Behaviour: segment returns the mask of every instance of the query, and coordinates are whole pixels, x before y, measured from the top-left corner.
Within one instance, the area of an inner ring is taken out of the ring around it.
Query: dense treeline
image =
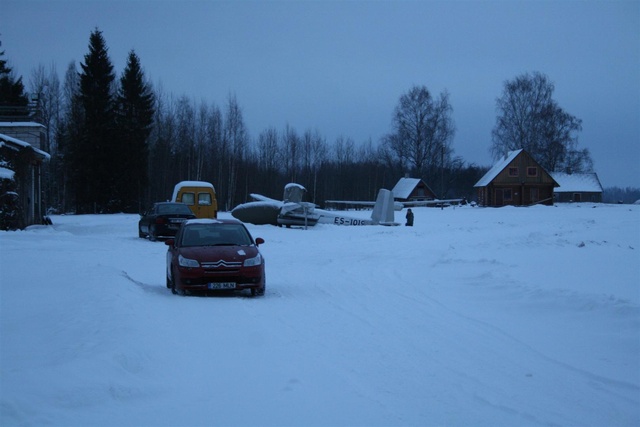
[[[197,102],[185,96],[177,97],[151,85],[145,76],[140,59],[131,51],[121,77],[116,77],[102,33],[97,29],[90,34],[89,50],[79,68],[71,61],[61,82],[53,65],[47,70],[42,66],[32,72],[31,92],[38,95],[33,119],[47,126],[47,138],[43,149],[53,155],[47,167],[47,201],[58,212],[140,212],[152,202],[170,199],[174,185],[181,180],[202,180],[215,184],[220,209],[227,210],[250,199],[250,192],[281,199],[284,185],[292,181],[304,185],[308,191],[307,200],[320,204],[329,199],[374,200],[379,188],[391,188],[405,174],[424,179],[438,197],[475,199],[474,185],[488,168],[469,164],[454,155],[453,142],[455,127],[448,92],[435,96],[424,86],[414,86],[401,96],[392,116],[390,132],[378,141],[357,141],[343,136],[329,142],[318,129],[296,129],[288,124],[281,128],[270,127],[255,135],[249,134],[240,103],[232,93],[221,105],[208,101]],[[498,114],[491,150],[496,159],[513,148],[525,148],[542,161],[549,170],[591,171],[592,163],[588,150],[577,150],[577,133],[581,128],[580,120],[563,111],[552,99],[553,86],[544,75],[523,75],[505,84],[504,92],[497,102]]]
[[[318,129],[299,130],[286,124],[282,129],[270,127],[255,135],[249,135],[240,103],[233,94],[220,105],[205,101],[197,102],[185,96],[176,97],[152,86],[145,78],[140,60],[134,51],[130,52],[126,68],[120,79],[116,78],[103,34],[97,29],[90,35],[89,50],[79,68],[72,61],[61,83],[53,66],[48,70],[41,66],[32,73],[31,90],[39,96],[35,119],[47,127],[47,142],[44,148],[53,155],[48,168],[48,200],[51,207],[60,212],[139,212],[154,201],[170,199],[174,184],[183,180],[201,180],[213,183],[216,188],[221,209],[229,209],[250,199],[250,193],[259,193],[281,199],[284,186],[290,182],[300,183],[308,189],[307,200],[321,204],[327,199],[374,200],[379,188],[392,188],[399,178],[407,174],[425,179],[436,193],[448,197],[473,197],[473,185],[485,170],[453,157],[452,139],[454,130],[447,93],[434,99],[426,87],[415,87],[401,97],[393,118],[394,130],[378,144],[370,140],[357,143],[347,136],[329,142]]]
[[[615,203],[632,204],[640,201],[640,188],[634,188],[628,187],[624,188],[616,187],[608,187],[604,189],[603,196],[603,203]]]

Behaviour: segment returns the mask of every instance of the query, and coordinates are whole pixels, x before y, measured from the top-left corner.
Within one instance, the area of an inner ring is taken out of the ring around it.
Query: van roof
[[[180,190],[185,187],[204,187],[212,189],[215,194],[215,189],[212,183],[201,181],[182,181],[175,185],[173,195],[171,200],[173,201],[177,200],[177,196]]]

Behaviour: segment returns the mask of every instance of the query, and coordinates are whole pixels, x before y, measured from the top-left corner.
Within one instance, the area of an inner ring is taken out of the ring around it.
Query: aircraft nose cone
[[[280,207],[267,202],[251,202],[236,206],[231,212],[232,216],[243,222],[258,225],[270,224],[273,225],[278,225],[277,219],[280,209]]]

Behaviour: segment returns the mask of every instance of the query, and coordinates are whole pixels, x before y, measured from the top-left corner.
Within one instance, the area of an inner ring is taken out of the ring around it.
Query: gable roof
[[[560,186],[553,191],[558,192],[603,192],[602,186],[598,178],[596,173],[587,173],[571,174],[560,172],[552,172],[550,173],[553,178]]]
[[[501,172],[524,150],[522,149],[509,152],[505,157],[501,159],[496,163],[493,166],[473,187],[484,187],[490,184],[497,176]]]
[[[392,190],[392,192],[395,198],[405,199],[409,198],[410,194],[416,187],[420,183],[421,179],[417,178],[409,178],[403,177],[398,181]]]

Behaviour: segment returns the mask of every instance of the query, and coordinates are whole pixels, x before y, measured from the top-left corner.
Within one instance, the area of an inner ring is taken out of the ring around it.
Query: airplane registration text
[[[337,225],[367,225],[371,222],[363,219],[359,219],[340,217],[335,217],[334,220],[334,224]]]

